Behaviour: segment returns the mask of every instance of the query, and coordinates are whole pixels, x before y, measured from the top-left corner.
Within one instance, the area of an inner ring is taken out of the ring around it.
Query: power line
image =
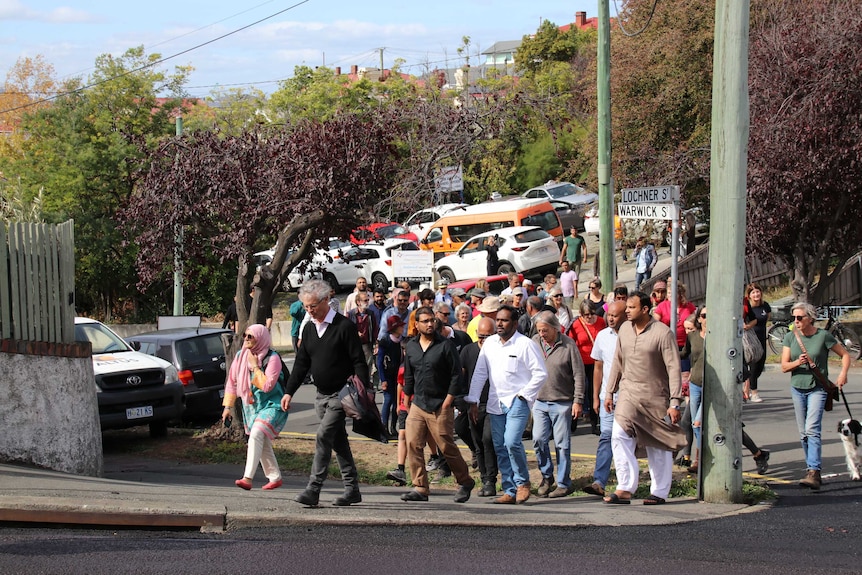
[[[58,93],[58,94],[19,106],[0,111],[0,113],[7,113],[27,108],[51,101],[63,96],[79,93],[83,91],[121,78],[155,66],[223,39],[257,25],[265,21],[296,8],[310,1],[311,0],[301,0],[295,4],[249,24],[233,30],[215,38],[192,47],[174,54],[117,75],[78,88],[74,90]]]
[[[654,0],[654,2],[649,15],[647,21],[641,29],[636,32],[632,33],[626,31],[622,23],[622,19],[619,15],[620,13],[619,9],[617,5],[617,0],[614,0],[614,7],[617,12],[618,16],[617,20],[619,28],[624,35],[628,37],[633,37],[638,35],[642,33],[647,29],[650,24],[656,10],[658,0]]]

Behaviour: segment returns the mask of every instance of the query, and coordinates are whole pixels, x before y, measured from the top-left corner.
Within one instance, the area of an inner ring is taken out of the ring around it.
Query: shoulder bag
[[[808,366],[814,375],[818,383],[827,393],[827,397],[824,409],[826,411],[832,411],[834,401],[840,399],[839,388],[824,375],[815,364],[809,361]],[[809,355],[802,341],[798,329],[794,329],[793,332],[796,338],[798,344],[803,354]]]

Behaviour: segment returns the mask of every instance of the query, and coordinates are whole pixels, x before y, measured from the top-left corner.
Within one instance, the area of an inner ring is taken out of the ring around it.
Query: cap
[[[530,280],[525,278],[525,279],[522,280],[522,286],[526,286],[533,285],[533,282]]]
[[[470,295],[476,297],[481,298],[483,299],[487,297],[487,294],[483,289],[479,288],[475,288],[471,291]]]
[[[653,289],[657,289],[661,288],[666,290],[667,289],[667,285],[665,281],[659,280],[653,285]]]
[[[519,295],[520,295],[525,298],[526,294],[526,290],[522,287],[518,286],[520,287],[513,288],[511,292],[512,296]]]
[[[388,318],[387,323],[387,329],[390,333],[395,329],[404,325],[404,321],[397,315],[393,315]]]
[[[444,278],[445,279],[441,279],[437,282],[437,286],[438,288],[448,286],[449,282]]]
[[[498,311],[501,305],[500,300],[497,296],[488,296],[477,306],[477,310],[481,313],[490,313]]]
[[[451,296],[456,297],[464,297],[466,294],[465,290],[461,288],[453,288],[448,290],[448,292]]]

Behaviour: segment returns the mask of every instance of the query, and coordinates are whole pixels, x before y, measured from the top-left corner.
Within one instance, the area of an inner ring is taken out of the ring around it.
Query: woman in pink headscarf
[[[264,325],[254,324],[247,327],[243,335],[243,345],[232,363],[225,387],[224,407],[222,420],[226,422],[230,419],[230,407],[235,404],[237,397],[241,398],[245,431],[249,435],[247,460],[243,478],[236,480],[235,485],[249,491],[259,462],[269,482],[263,486],[264,490],[276,489],[282,485],[282,478],[271,443],[279,434],[286,422],[288,413],[281,409],[280,401],[284,393],[281,358],[275,351],[270,349],[271,335]]]

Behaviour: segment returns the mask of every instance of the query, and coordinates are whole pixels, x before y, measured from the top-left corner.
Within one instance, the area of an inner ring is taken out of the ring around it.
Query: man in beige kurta
[[[617,349],[609,378],[609,388],[605,398],[605,410],[615,412],[611,441],[618,484],[616,492],[604,498],[606,503],[629,503],[632,495],[637,489],[639,472],[636,450],[639,446],[646,449],[651,479],[651,495],[644,499],[644,504],[663,504],[670,490],[672,476],[673,452],[683,447],[686,443],[684,431],[677,425],[680,419],[680,404],[682,400],[679,352],[674,335],[666,325],[651,318],[649,297],[641,292],[635,292],[626,301],[626,313],[628,320],[619,328]],[[613,401],[615,391],[619,394],[615,407]]]

